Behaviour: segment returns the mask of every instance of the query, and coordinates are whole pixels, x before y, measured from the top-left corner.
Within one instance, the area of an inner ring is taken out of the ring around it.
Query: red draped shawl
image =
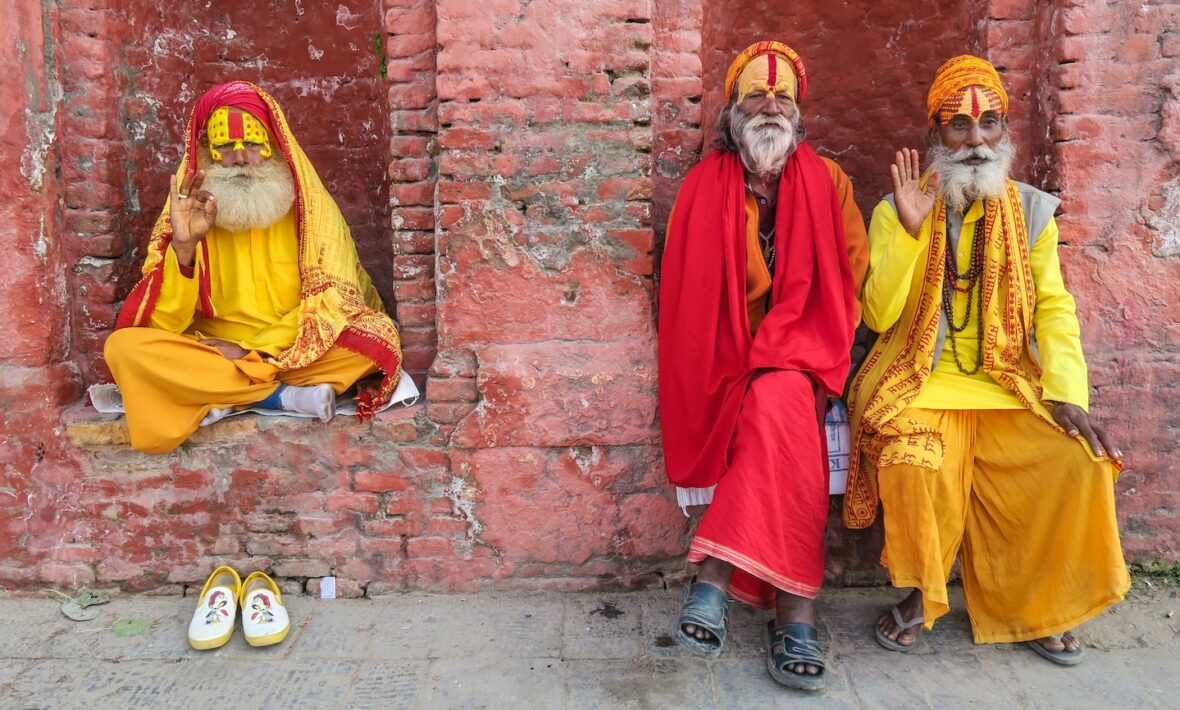
[[[822,394],[839,395],[847,376],[856,321],[856,301],[846,247],[843,217],[830,171],[807,143],[802,143],[788,160],[779,183],[776,220],[776,263],[770,308],[755,337],[751,336],[746,300],[746,237],[744,169],[738,155],[727,151],[714,151],[690,171],[678,195],[662,261],[659,318],[659,396],[664,455],[669,480],[682,487],[713,486],[726,469],[729,447],[750,377],[760,368],[795,370],[809,375],[819,386]]]

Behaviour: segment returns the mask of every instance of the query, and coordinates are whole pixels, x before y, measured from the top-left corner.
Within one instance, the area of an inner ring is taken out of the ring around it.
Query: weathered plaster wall
[[[663,477],[656,420],[654,333],[657,238],[683,173],[695,162],[720,103],[720,76],[734,51],[771,32],[803,51],[815,83],[805,113],[813,141],[849,171],[865,210],[888,188],[883,167],[898,142],[921,145],[923,96],[932,71],[947,55],[983,50],[999,64],[1013,95],[1012,125],[1022,153],[1021,176],[1063,196],[1061,261],[1078,302],[1092,374],[1094,407],[1130,453],[1118,494],[1129,557],[1177,560],[1177,316],[1180,118],[1180,10],[1171,2],[920,0],[849,10],[843,4],[709,1],[385,0],[384,5],[267,2],[265,30],[235,5],[214,1],[197,13],[132,1],[43,3],[19,0],[0,9],[0,27],[15,27],[15,41],[0,48],[0,66],[22,82],[0,86],[0,246],[7,273],[0,310],[0,410],[6,443],[0,456],[0,585],[85,584],[177,591],[222,562],[274,572],[287,588],[312,588],[331,573],[348,595],[412,588],[455,590],[506,586],[564,588],[650,584],[680,571],[688,528]],[[366,263],[395,300],[410,369],[425,386],[425,402],[366,424],[228,421],[209,428],[171,457],[128,453],[122,428],[67,405],[104,373],[96,358],[161,195],[188,101],[230,71],[273,88],[354,227]],[[851,534],[834,525],[829,528],[829,579],[849,583],[879,580],[877,534]],[[381,37],[387,73],[371,50],[374,33]]]

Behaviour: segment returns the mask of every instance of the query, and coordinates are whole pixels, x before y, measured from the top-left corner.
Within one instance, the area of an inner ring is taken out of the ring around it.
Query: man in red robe
[[[864,222],[854,202],[849,179],[833,161],[819,157],[805,141],[798,107],[808,87],[803,62],[789,46],[766,40],[744,50],[729,68],[725,88],[730,101],[720,114],[717,147],[687,174],[670,219],[662,267],[659,322],[660,411],[667,473],[687,503],[709,503],[687,556],[699,569],[685,589],[685,604],[672,632],[678,643],[698,656],[717,657],[723,645],[728,598],[776,611],[767,633],[768,667],[776,682],[810,691],[824,686],[823,656],[816,639],[814,601],[822,582],[828,486],[822,423],[828,397],[840,395],[850,366],[850,351],[859,315],[858,295],[868,262]]]

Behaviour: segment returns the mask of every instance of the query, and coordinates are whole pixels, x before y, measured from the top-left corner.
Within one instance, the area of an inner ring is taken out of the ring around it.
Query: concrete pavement
[[[732,607],[726,652],[712,663],[686,656],[672,643],[667,631],[679,604],[679,589],[621,593],[492,593],[469,595],[406,594],[354,600],[288,595],[286,601],[296,627],[281,645],[263,649],[248,647],[239,630],[224,648],[200,653],[189,648],[184,636],[195,598],[118,595],[94,622],[65,620],[53,598],[0,598],[0,708],[355,708],[736,708],[805,707],[845,708],[954,707],[1003,708],[1180,708],[1180,590],[1139,581],[1127,602],[1079,630],[1088,658],[1077,668],[1057,668],[1020,645],[973,646],[958,589],[953,612],[928,636],[921,651],[905,656],[880,649],[871,636],[870,624],[899,594],[887,589],[828,589],[821,598],[821,640],[830,661],[827,691],[810,695],[779,688],[766,674],[762,644],[766,615],[739,605]],[[153,628],[138,637],[118,638],[103,629],[120,618],[152,618]]]

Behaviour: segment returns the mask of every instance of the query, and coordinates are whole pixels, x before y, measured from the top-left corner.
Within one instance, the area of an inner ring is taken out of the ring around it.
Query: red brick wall
[[[435,264],[435,192],[438,182],[437,137],[439,127],[436,89],[436,21],[434,0],[386,0],[385,22],[389,85],[388,94],[391,127],[389,175],[393,182],[390,192],[393,234],[393,275],[397,306],[395,316],[400,325],[405,369],[419,381],[434,360],[437,342]]]
[[[849,171],[865,211],[888,189],[884,167],[897,144],[921,145],[923,99],[932,70],[949,55],[976,49],[993,57],[1013,91],[1012,127],[1021,151],[1020,176],[1061,194],[1064,270],[1078,301],[1097,412],[1130,452],[1118,493],[1129,558],[1176,560],[1180,552],[1176,470],[1177,261],[1180,254],[1180,103],[1180,9],[1168,2],[917,0],[849,10],[841,3],[704,0],[510,0],[490,4],[453,0],[263,4],[269,23],[250,23],[242,5],[216,2],[203,14],[131,0],[93,2],[16,0],[0,10],[0,23],[21,39],[0,49],[0,66],[23,80],[0,86],[0,236],[9,278],[2,287],[0,360],[0,585],[87,584],[176,591],[221,562],[272,571],[291,589],[333,573],[347,595],[411,588],[572,587],[649,584],[681,569],[687,529],[663,476],[656,419],[653,274],[661,229],[683,173],[695,162],[721,103],[720,80],[732,54],[758,37],[779,36],[803,52],[814,83],[804,111],[812,141]],[[77,434],[79,385],[105,376],[97,357],[176,159],[183,112],[201,89],[232,74],[272,87],[353,226],[366,264],[396,306],[410,369],[425,386],[425,403],[364,425],[268,423],[259,430],[221,423],[177,456],[151,457],[99,445]],[[850,583],[880,580],[876,534],[852,534],[829,527],[829,579]]]
[[[1037,89],[1047,151],[1034,158],[1047,187],[1064,199],[1058,221],[1061,229],[1061,258],[1066,281],[1076,298],[1090,373],[1093,411],[1108,425],[1128,456],[1127,469],[1117,487],[1124,546],[1131,559],[1180,558],[1180,471],[1175,464],[1180,426],[1180,392],[1176,388],[1180,333],[1180,105],[1180,5],[1167,1],[1125,2],[1066,1],[1035,13],[1042,51],[1007,54],[1016,66],[1024,56],[1045,57],[1043,69],[1034,62],[1032,73],[1044,82]],[[1034,2],[994,2],[1005,15],[1031,17]],[[989,46],[1006,43],[1005,28],[1027,20],[994,23],[996,38],[989,29]]]

